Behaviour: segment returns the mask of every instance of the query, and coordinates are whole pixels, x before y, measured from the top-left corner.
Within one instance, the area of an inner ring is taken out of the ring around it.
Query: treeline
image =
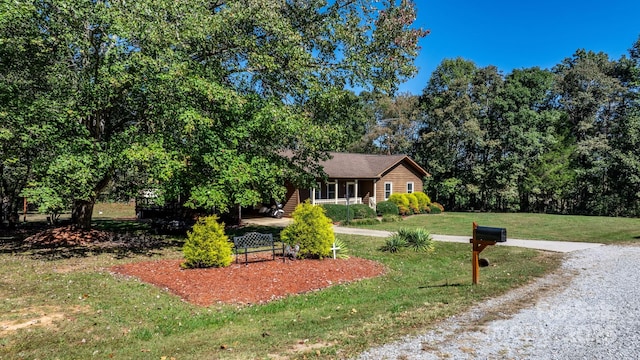
[[[609,59],[607,54],[581,50],[548,71],[539,68],[517,69],[504,76],[495,66],[478,67],[471,61],[460,59],[444,60],[433,73],[421,96],[401,95],[392,100],[391,112],[388,99],[370,102],[378,119],[373,133],[379,151],[391,153],[408,153],[432,175],[425,184],[425,192],[451,210],[510,211],[563,213],[620,216],[640,216],[640,39],[631,48],[628,55],[616,60]]]

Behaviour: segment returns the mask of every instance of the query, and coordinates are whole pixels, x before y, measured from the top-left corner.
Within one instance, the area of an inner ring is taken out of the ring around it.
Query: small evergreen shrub
[[[193,268],[224,267],[229,266],[233,260],[232,253],[232,246],[224,232],[224,224],[219,224],[217,216],[207,216],[209,217],[200,218],[191,231],[187,231],[187,239],[183,247],[183,253],[185,260],[181,265],[184,268]]]
[[[400,215],[386,214],[387,215],[383,215],[381,221],[384,222],[399,222],[403,221],[403,219]]]
[[[419,208],[421,212],[430,212],[430,208],[429,206],[431,203],[429,196],[422,192],[415,192],[414,195],[417,198],[418,202],[418,208]]]
[[[442,212],[446,211],[445,210],[444,206],[437,202],[434,202],[431,204],[437,206],[440,210]]]
[[[282,230],[280,237],[283,242],[289,244],[300,244],[299,257],[307,257],[322,258],[331,255],[331,247],[335,240],[332,222],[326,215],[323,207],[311,205],[309,201],[307,201],[298,205],[292,214],[293,222],[288,226]]]
[[[389,201],[393,203],[398,207],[399,213],[401,215],[410,215],[409,201],[407,197],[403,196],[404,194],[397,193],[395,194],[391,194],[388,200]]]
[[[374,218],[376,215],[375,211],[367,205],[363,204],[346,205],[334,204],[322,204],[321,207],[325,209],[326,216],[330,218],[334,222],[342,222],[347,220],[347,216],[350,221],[354,219],[359,219]]]
[[[407,199],[411,213],[416,214],[418,214],[422,212],[419,206],[417,197],[412,193],[406,193],[408,194],[403,194]]]
[[[350,215],[350,219],[362,219],[375,218],[376,214],[375,210],[368,206],[364,204],[356,204],[354,205],[350,205],[349,208]]]
[[[398,206],[394,203],[390,201],[383,201],[376,204],[376,211],[379,216],[392,215],[398,215],[399,211]]]
[[[374,225],[380,223],[380,222],[381,221],[376,218],[366,218],[362,219],[359,219],[351,220],[350,224],[367,225]]]
[[[430,206],[430,213],[433,214],[440,214],[442,212],[440,207],[439,207],[433,203]]]
[[[346,220],[346,206],[337,204],[323,204],[318,206],[322,207],[325,211],[325,215],[333,221],[331,222],[340,222]]]

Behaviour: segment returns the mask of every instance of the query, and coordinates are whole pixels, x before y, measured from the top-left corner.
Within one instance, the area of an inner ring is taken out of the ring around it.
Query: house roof
[[[411,168],[423,177],[431,175],[406,155],[379,155],[330,152],[331,158],[320,163],[328,177],[333,178],[361,178],[359,179],[367,178],[372,179],[381,178],[386,172],[400,163],[405,162],[407,166]]]

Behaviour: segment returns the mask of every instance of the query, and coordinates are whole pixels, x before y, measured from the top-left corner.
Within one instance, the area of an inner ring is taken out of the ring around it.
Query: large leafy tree
[[[314,102],[351,102],[344,90],[347,86],[392,93],[400,81],[413,75],[418,39],[427,33],[411,27],[416,15],[411,1],[384,1],[373,6],[365,0],[305,1],[277,1],[255,0],[231,1],[107,1],[33,0],[8,3],[2,10],[3,27],[23,17],[30,19],[14,34],[37,46],[43,60],[37,67],[25,61],[27,71],[19,76],[35,84],[32,73],[47,74],[41,84],[53,91],[41,114],[56,130],[45,137],[54,139],[49,162],[36,173],[27,194],[37,199],[49,194],[62,201],[73,201],[73,218],[78,225],[89,227],[93,205],[99,193],[120,176],[127,173],[132,189],[146,187],[161,189],[168,196],[185,195],[190,206],[228,210],[234,205],[247,206],[266,198],[283,196],[283,179],[305,182],[321,172],[312,165],[328,151],[340,127],[337,118],[321,114]],[[8,112],[7,117],[20,120],[35,105],[27,100],[26,105]],[[24,86],[21,95],[25,100],[34,86]],[[28,117],[24,126],[34,123],[36,117]],[[358,119],[351,120],[357,129]]]
[[[580,50],[570,58],[566,59],[554,69],[558,76],[556,83],[560,106],[566,115],[567,124],[576,143],[573,168],[576,172],[574,211],[582,213],[603,213],[607,211],[600,206],[606,205],[605,197],[612,191],[612,184],[608,175],[612,162],[612,131],[618,121],[619,106],[623,101],[624,88],[616,73],[617,66],[615,61],[611,61],[606,54]]]

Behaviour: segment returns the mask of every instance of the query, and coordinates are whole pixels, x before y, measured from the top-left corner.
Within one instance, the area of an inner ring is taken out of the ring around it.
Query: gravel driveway
[[[538,280],[534,283],[478,305],[467,313],[445,320],[428,333],[369,350],[361,355],[357,359],[394,360],[427,359],[640,359],[640,246],[602,246],[597,248],[578,251],[568,254],[561,271]],[[522,305],[520,310],[502,313],[500,309],[512,308],[514,304]]]

